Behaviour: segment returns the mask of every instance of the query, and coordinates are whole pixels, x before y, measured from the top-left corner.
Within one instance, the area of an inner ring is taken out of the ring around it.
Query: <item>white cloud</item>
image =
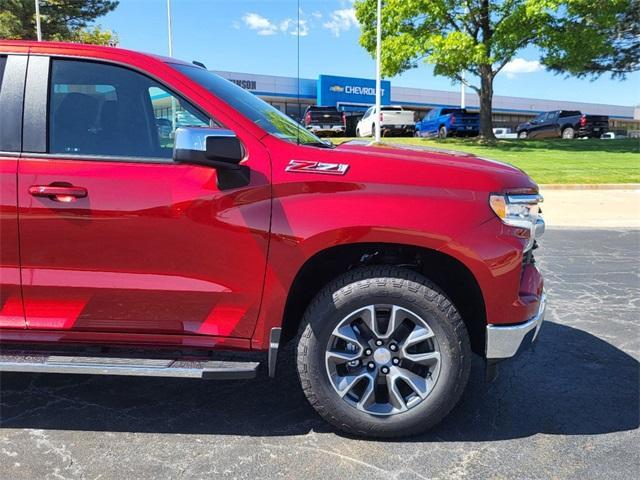
[[[298,35],[298,28],[296,28],[297,21],[290,18],[286,18],[280,22],[276,22],[256,13],[247,13],[242,18],[243,22],[250,30],[254,30],[259,35],[265,36],[274,35],[280,33],[287,33],[293,35]],[[309,32],[309,27],[307,22],[305,19],[301,19],[299,23],[299,36],[307,36]]]
[[[506,74],[508,78],[512,79],[516,77],[517,74],[532,73],[543,70],[541,63],[537,60],[528,60],[521,58],[515,58],[515,59],[507,63],[503,69]]]
[[[245,24],[249,29],[254,30],[260,35],[273,35],[278,32],[278,27],[268,19],[256,13],[247,13],[241,18]]]
[[[309,32],[309,26],[306,20],[302,19],[301,19],[299,23],[299,35],[302,36],[307,36]],[[298,30],[294,29],[289,32],[293,35],[298,35]],[[294,26],[295,28],[295,23]]]
[[[357,27],[359,25],[356,17],[354,8],[341,8],[343,9],[338,9],[331,12],[329,20],[323,23],[323,27],[328,29],[337,37],[339,37],[341,33],[349,30],[353,27]]]

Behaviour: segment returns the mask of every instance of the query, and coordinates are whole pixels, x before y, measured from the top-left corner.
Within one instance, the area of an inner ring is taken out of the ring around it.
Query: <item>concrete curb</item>
[[[544,190],[640,190],[640,184],[636,183],[630,183],[628,184],[540,184],[539,187]]]

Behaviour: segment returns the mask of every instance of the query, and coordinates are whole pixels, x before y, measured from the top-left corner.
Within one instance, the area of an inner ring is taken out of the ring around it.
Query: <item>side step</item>
[[[76,374],[163,377],[208,379],[217,380],[250,379],[256,378],[259,362],[213,361],[215,360],[140,358],[69,356],[32,353],[10,354],[3,352],[0,356],[0,372],[57,373]]]

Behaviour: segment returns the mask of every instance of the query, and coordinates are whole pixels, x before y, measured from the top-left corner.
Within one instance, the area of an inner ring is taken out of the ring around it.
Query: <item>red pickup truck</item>
[[[252,94],[197,65],[121,49],[68,44],[0,41],[0,340],[0,371],[237,379],[251,378],[263,371],[274,377],[297,371],[302,389],[315,409],[330,423],[354,435],[386,437],[411,435],[431,427],[451,411],[467,385],[472,351],[484,358],[491,372],[496,362],[512,357],[535,340],[546,310],[543,281],[531,254],[544,228],[537,185],[518,168],[460,153],[349,142],[334,148]]]

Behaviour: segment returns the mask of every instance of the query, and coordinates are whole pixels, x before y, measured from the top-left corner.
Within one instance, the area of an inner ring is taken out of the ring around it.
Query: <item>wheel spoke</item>
[[[381,333],[379,332],[377,319],[374,304],[364,308],[358,312],[362,320],[376,337],[381,337]]]
[[[361,352],[364,349],[363,344],[351,324],[345,324],[336,329],[333,333],[333,335],[346,341],[354,344],[358,346]]]
[[[367,372],[356,375],[336,376],[335,379],[334,384],[337,391],[340,396],[343,397],[363,378],[370,376]]]
[[[396,372],[394,376],[395,377],[402,380],[418,395],[422,398],[426,398],[428,391],[428,383],[427,379],[415,374],[407,369],[396,368]]]
[[[360,352],[329,351],[326,351],[326,359],[333,362],[338,363],[344,363],[352,361],[358,359],[360,356]]]
[[[394,368],[386,378],[387,387],[389,402],[395,411],[402,411],[407,409],[407,407],[403,397],[398,388],[396,382],[397,378],[399,378],[397,374],[397,369]]]
[[[434,337],[433,332],[428,328],[418,325],[416,325],[412,332],[409,335],[403,343],[403,349],[405,350],[409,347],[417,344]]]
[[[392,336],[395,332],[398,327],[402,322],[406,316],[406,310],[394,305],[392,309],[387,330],[387,331],[383,338],[388,338]]]
[[[359,401],[357,406],[361,409],[366,410],[375,403],[375,378],[369,374],[365,374],[366,378],[368,378],[368,384]]]
[[[440,352],[435,352],[417,353],[409,353],[403,352],[401,356],[415,363],[424,365],[428,365],[437,364],[440,360]]]

